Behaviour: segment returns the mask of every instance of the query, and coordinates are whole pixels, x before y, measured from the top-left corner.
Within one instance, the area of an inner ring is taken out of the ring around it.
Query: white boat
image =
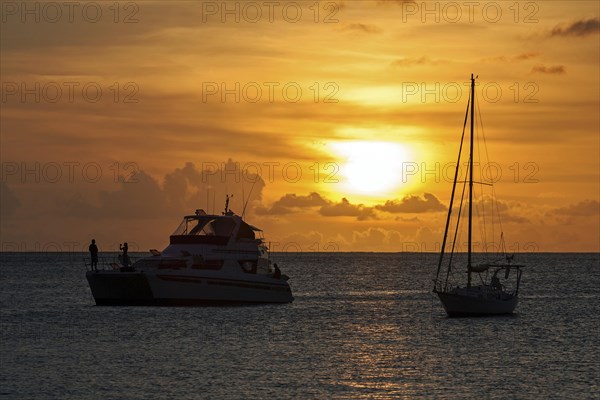
[[[129,267],[126,259],[124,263],[112,263],[110,269],[94,269],[87,271],[86,276],[97,305],[178,305],[256,303],[291,303],[293,299],[287,276],[282,274],[277,265],[271,262],[261,230],[247,223],[228,208],[228,198],[223,215],[210,215],[202,210],[196,210],[195,214],[185,216],[177,229],[170,237],[170,244],[161,252],[151,249],[151,255],[138,260]]]
[[[433,291],[440,299],[447,314],[452,317],[459,316],[478,316],[508,314],[513,313],[518,303],[518,295],[523,265],[512,264],[513,255],[507,255],[504,243],[504,237],[502,232],[496,255],[474,253],[473,248],[473,184],[492,186],[492,183],[482,181],[477,182],[473,180],[474,154],[474,120],[475,78],[471,74],[471,93],[465,117],[457,164],[460,165],[461,156],[467,119],[470,114],[470,146],[468,168],[465,174],[469,175],[459,182],[459,168],[456,169],[450,202]],[[460,227],[462,209],[464,202],[468,203],[468,242],[466,268],[457,269],[461,274],[466,272],[467,278],[466,286],[457,285],[455,274],[457,268],[453,265],[460,256],[455,256],[457,238]],[[457,218],[454,224],[455,229],[449,252],[446,252],[446,248],[449,230],[452,223],[452,214],[457,183],[463,184]],[[476,263],[474,259],[478,257],[490,258],[495,257],[491,262]],[[468,199],[465,199],[465,188],[468,184]],[[514,269],[513,279],[509,282],[510,274]],[[447,260],[445,275],[442,267]],[[477,284],[473,284],[473,279],[478,280]],[[484,221],[483,227],[485,231],[486,226]]]

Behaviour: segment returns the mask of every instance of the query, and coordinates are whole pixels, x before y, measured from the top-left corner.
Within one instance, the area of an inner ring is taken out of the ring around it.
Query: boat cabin
[[[210,215],[198,212],[194,215],[185,216],[183,220],[170,237],[170,244],[202,244],[227,245],[232,237],[235,242],[244,241],[257,241],[262,242],[262,230],[244,222],[239,216],[233,214],[227,215]]]

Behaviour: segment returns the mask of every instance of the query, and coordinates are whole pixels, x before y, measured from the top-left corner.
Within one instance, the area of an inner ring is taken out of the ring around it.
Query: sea
[[[600,254],[519,254],[516,261],[526,265],[521,282],[519,306],[513,316],[466,318],[448,318],[436,296],[431,291],[438,255],[429,253],[274,253],[271,257],[289,277],[295,300],[290,304],[214,307],[95,307],[85,276],[84,253],[1,253],[0,282],[1,350],[0,399],[432,399],[600,399]]]

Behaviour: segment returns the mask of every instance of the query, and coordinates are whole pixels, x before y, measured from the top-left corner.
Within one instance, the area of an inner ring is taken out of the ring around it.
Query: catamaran
[[[108,269],[90,269],[86,274],[96,305],[188,305],[226,303],[286,303],[294,301],[288,281],[289,277],[281,272],[277,264],[271,262],[261,229],[249,224],[228,208],[229,196],[222,215],[211,215],[200,209],[193,214],[184,216],[183,221],[170,237],[170,244],[162,251],[150,250],[151,255],[138,260],[130,266],[126,255],[117,262],[110,263]]]
[[[474,181],[474,150],[475,78],[471,74],[470,96],[464,122],[457,163],[445,228],[433,291],[437,294],[448,316],[477,316],[507,314],[513,313],[518,303],[518,295],[523,265],[512,264],[514,254],[507,255],[503,232],[500,233],[500,240],[494,255],[488,254],[486,245],[483,252],[475,253],[473,249],[473,236],[474,184],[492,187],[493,197],[481,197],[478,212],[484,214],[485,208],[492,208],[492,215],[498,210],[492,182],[485,182],[482,176],[480,181]],[[460,226],[464,218],[462,214],[467,184],[468,220],[466,265],[459,269],[455,265],[460,256],[457,252],[457,239],[461,231]],[[464,179],[459,176],[461,156],[468,117],[470,117],[470,141],[468,165]],[[457,185],[462,182],[462,192],[455,222],[452,218]],[[483,221],[479,226],[484,245],[487,229],[485,216],[481,215]],[[465,272],[467,276],[467,284],[461,287],[456,276]],[[454,229],[453,238],[448,242],[448,235],[452,225]],[[475,258],[483,258],[483,262],[476,262]],[[514,279],[508,282],[512,271]],[[492,226],[496,222],[492,216]],[[451,249],[446,251],[447,243]]]

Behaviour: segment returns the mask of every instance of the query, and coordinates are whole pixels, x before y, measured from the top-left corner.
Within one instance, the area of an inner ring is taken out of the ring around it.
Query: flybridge
[[[187,215],[170,237],[170,244],[206,244],[222,246],[226,245],[233,237],[235,241],[262,241],[262,230],[245,222],[237,215],[228,209],[228,201],[226,201],[226,208],[222,215],[210,215],[201,209],[197,209],[194,215]],[[259,232],[259,238],[257,238],[257,232]]]

